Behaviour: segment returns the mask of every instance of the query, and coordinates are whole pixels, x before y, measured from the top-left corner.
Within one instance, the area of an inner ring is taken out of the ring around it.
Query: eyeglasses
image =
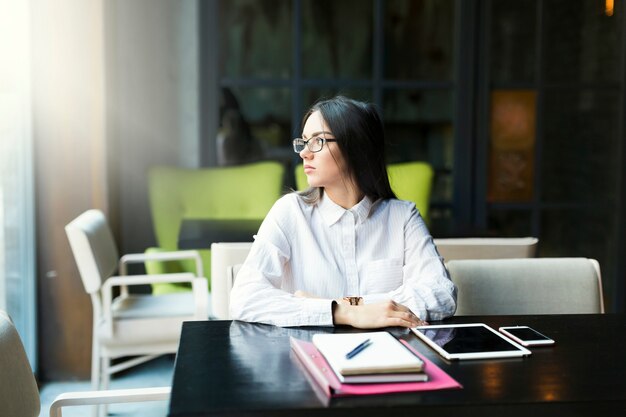
[[[320,137],[313,137],[307,141],[301,138],[295,138],[293,141],[293,148],[295,152],[299,154],[301,152],[305,149],[305,145],[311,152],[315,153],[321,151],[323,147],[326,142],[337,142],[337,139],[327,139]]]

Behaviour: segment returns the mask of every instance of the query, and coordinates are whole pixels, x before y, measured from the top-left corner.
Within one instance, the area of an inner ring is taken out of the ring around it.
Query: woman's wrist
[[[363,298],[359,296],[349,296],[347,297],[343,297],[342,300],[345,303],[349,305],[362,305],[363,303]]]
[[[352,315],[356,306],[352,306],[344,301],[342,300],[335,300],[333,307],[333,323],[336,325],[351,325],[352,321]]]

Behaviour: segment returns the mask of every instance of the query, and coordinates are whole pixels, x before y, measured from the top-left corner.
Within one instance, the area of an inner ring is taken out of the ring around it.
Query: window
[[[283,0],[273,1],[238,0],[211,2],[202,11],[204,31],[202,60],[207,83],[204,109],[221,109],[204,119],[203,154],[205,165],[224,165],[249,162],[260,158],[282,161],[290,174],[300,161],[291,148],[291,139],[300,134],[301,116],[319,98],[343,94],[356,99],[374,102],[382,112],[387,130],[389,163],[419,160],[430,162],[436,171],[431,207],[431,228],[444,234],[451,230],[455,207],[465,206],[455,191],[455,177],[469,178],[467,156],[455,156],[456,142],[465,140],[456,128],[461,106],[459,91],[468,87],[458,75],[463,64],[456,53],[460,43],[456,23],[461,17],[461,7],[454,0],[377,0],[366,2],[359,0]],[[294,185],[292,176],[286,179],[288,185]]]
[[[299,161],[289,148],[289,139],[299,133],[301,115],[317,98],[341,93],[377,104],[384,116],[389,143],[388,161],[425,160],[434,166],[436,174],[431,201],[431,231],[434,236],[535,236],[540,239],[539,256],[584,256],[600,260],[608,310],[623,308],[626,262],[620,254],[626,246],[623,216],[626,196],[624,124],[626,95],[624,2],[537,0],[467,2],[459,0],[406,0],[338,1],[287,0],[274,1],[226,0],[203,3],[201,58],[204,76],[202,145],[204,165],[217,164],[216,149],[224,129],[225,111],[235,107],[249,127],[249,136],[264,152],[252,155],[279,160],[292,167]]]
[[[30,8],[28,2],[18,2],[14,4],[7,3],[8,10],[4,10],[0,17],[0,27],[6,30],[7,36],[0,37],[0,48],[3,52],[0,63],[0,127],[0,308],[8,312],[14,322],[23,342],[32,367],[37,370],[37,351],[36,340],[34,208],[31,115],[30,67]]]
[[[478,152],[487,152],[486,172],[479,173],[488,183],[486,195],[477,198],[485,203],[485,213],[478,213],[477,222],[484,221],[490,233],[505,236],[533,235],[540,237],[539,256],[579,256],[597,259],[601,264],[605,294],[613,294],[606,299],[609,312],[619,292],[619,242],[624,240],[624,232],[619,229],[620,178],[620,165],[623,161],[624,74],[623,61],[624,24],[623,3],[617,3],[611,13],[607,13],[605,2],[589,0],[574,3],[563,0],[543,1],[525,0],[514,2],[487,1],[482,12],[486,19],[486,64],[481,72],[481,98],[490,105],[484,116],[485,145]]]

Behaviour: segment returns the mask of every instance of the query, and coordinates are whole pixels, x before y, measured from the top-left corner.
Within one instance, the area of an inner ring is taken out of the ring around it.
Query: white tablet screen
[[[528,350],[519,345],[504,338],[494,330],[483,324],[464,324],[462,325],[439,325],[418,327],[413,330],[419,337],[448,359],[462,359],[508,357],[521,356],[531,354]]]

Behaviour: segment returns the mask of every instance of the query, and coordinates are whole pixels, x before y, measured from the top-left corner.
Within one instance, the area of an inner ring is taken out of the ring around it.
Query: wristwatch
[[[351,305],[362,305],[363,303],[363,298],[359,296],[350,296],[348,297],[343,297],[343,300],[347,302]]]

